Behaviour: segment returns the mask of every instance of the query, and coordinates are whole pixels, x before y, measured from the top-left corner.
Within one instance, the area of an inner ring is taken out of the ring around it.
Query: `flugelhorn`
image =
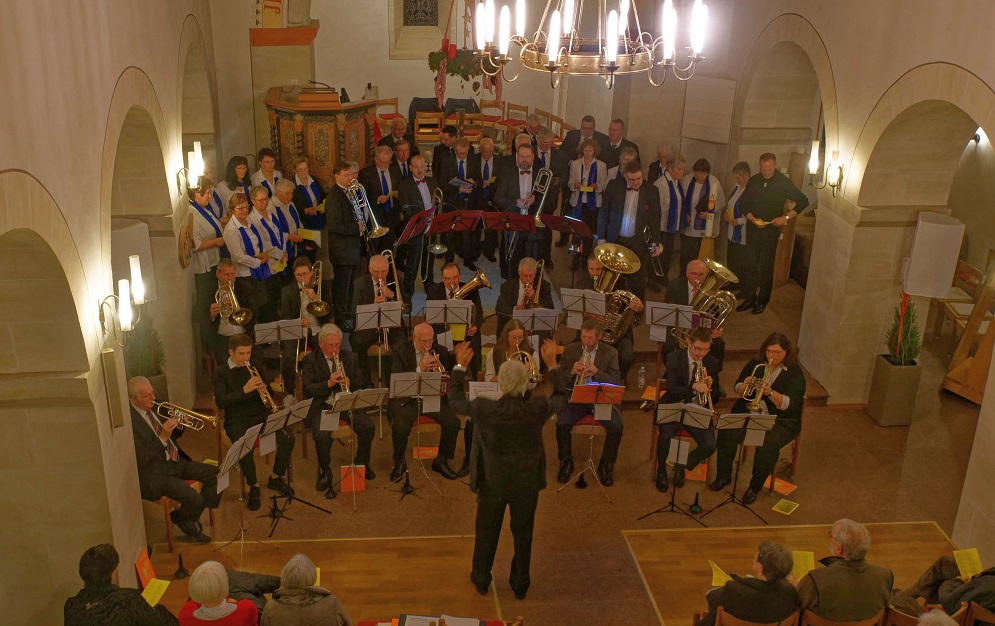
[[[274,413],[280,409],[273,399],[268,390],[258,370],[250,365],[246,365],[247,369],[250,374],[250,377],[258,377],[263,383],[263,387],[258,390],[259,395],[262,402],[269,412]]]
[[[766,363],[758,363],[753,369],[750,376],[751,381],[746,383],[743,391],[742,398],[747,401],[747,407],[750,413],[766,413],[766,406],[763,401],[764,395],[764,390],[773,371],[772,362],[768,360]],[[763,367],[763,373],[762,377],[757,375]]]
[[[218,417],[199,413],[189,409],[167,402],[153,402],[153,406],[156,414],[161,417],[168,419],[175,419],[181,426],[195,430],[200,430],[204,427],[205,423],[209,423],[213,427],[217,427]]]
[[[590,364],[590,352],[586,346],[582,346],[582,354],[580,362],[585,368]],[[580,384],[583,384],[584,377],[581,373],[577,373],[574,377],[572,387],[575,387]]]
[[[694,396],[694,402],[700,406],[704,407],[711,411],[713,410],[711,394],[710,391],[702,393],[695,391]],[[704,383],[707,376],[708,376],[706,368],[702,365],[696,368],[693,383]]]
[[[331,311],[330,305],[321,299],[322,289],[322,263],[320,260],[315,262],[312,268],[312,278],[305,286],[305,288],[311,288],[315,290],[317,299],[309,303],[306,308],[308,314],[318,317],[322,317],[328,315]]]
[[[235,326],[243,326],[251,321],[253,315],[251,310],[240,307],[239,303],[235,295],[232,283],[221,283],[219,280],[219,288],[215,294],[215,301],[218,305],[220,310],[220,314],[231,324]]]

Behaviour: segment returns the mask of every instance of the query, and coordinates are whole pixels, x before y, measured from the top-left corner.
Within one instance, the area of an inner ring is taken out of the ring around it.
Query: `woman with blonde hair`
[[[225,626],[256,626],[258,622],[258,609],[252,601],[245,599],[236,601],[229,598],[229,582],[227,573],[223,565],[215,561],[207,561],[198,566],[191,575],[188,587],[190,599],[182,608],[178,615],[180,626],[201,626],[207,624]]]

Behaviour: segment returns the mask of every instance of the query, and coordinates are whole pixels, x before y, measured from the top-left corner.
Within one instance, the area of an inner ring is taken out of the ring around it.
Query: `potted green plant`
[[[135,323],[134,328],[128,335],[127,343],[124,347],[124,357],[126,374],[129,379],[134,376],[144,376],[150,381],[158,401],[164,401],[168,399],[168,389],[165,376],[162,371],[162,367],[166,360],[161,339],[154,327],[151,316],[145,315]]]
[[[911,423],[922,368],[917,361],[921,348],[921,334],[914,305],[909,302],[909,296],[903,292],[900,305],[896,307],[893,322],[886,336],[886,343],[889,353],[878,355],[875,364],[866,411],[881,426],[907,425]]]

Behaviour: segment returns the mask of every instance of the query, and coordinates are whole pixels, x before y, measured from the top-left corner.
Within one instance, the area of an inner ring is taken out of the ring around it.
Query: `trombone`
[[[552,182],[553,176],[552,171],[547,168],[542,168],[537,171],[533,181],[533,185],[530,195],[541,194],[541,198],[537,205],[533,216],[536,228],[544,228],[545,226],[541,219],[542,210],[549,194],[546,193]],[[513,231],[507,251],[507,258],[510,262],[514,257],[514,253],[521,235],[517,231]]]
[[[199,413],[189,409],[167,402],[153,402],[153,406],[156,414],[161,417],[168,419],[175,419],[181,426],[195,430],[201,430],[207,422],[213,427],[217,427],[218,417]]]
[[[316,293],[316,299],[308,304],[306,308],[307,313],[316,317],[322,317],[328,315],[331,311],[330,305],[321,299],[322,293],[322,263],[319,259],[312,267],[312,276],[310,281],[305,284],[305,288],[313,289]]]
[[[436,241],[428,246],[428,251],[435,256],[439,256],[444,254],[448,251],[448,247],[441,242],[442,232],[436,234]],[[443,192],[441,188],[436,188],[433,194],[432,199],[433,205],[436,210],[436,214],[433,214],[433,218],[437,216],[441,210],[443,202]]]
[[[536,279],[533,283],[532,288],[534,292],[532,299],[524,305],[524,309],[533,309],[542,308],[542,307],[539,301],[541,288],[542,288],[542,279],[544,268],[544,259],[540,259],[537,264],[537,270]]]

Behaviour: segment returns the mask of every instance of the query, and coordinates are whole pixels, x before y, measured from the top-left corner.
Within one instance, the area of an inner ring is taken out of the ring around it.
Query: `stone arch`
[[[203,38],[199,22],[191,13],[184,21],[180,39],[178,62],[177,97],[181,138],[182,157],[192,150],[194,141],[201,141],[205,162],[213,165],[218,168],[219,147],[217,143],[217,92],[216,79],[208,50]]]
[[[926,205],[945,204],[959,155],[976,128],[981,127],[989,137],[995,136],[995,92],[978,77],[961,67],[945,63],[930,63],[911,69],[898,79],[882,96],[864,124],[850,163],[845,169],[844,191],[848,197],[857,198],[859,205],[901,204]],[[915,185],[909,190],[899,190],[898,184],[904,185],[908,175],[921,169],[921,164],[910,163],[907,155],[895,154],[893,150],[917,134],[924,133],[937,137],[939,131],[946,138],[938,156],[944,170],[924,183],[943,186],[941,191],[924,189],[925,185]],[[903,198],[900,202],[889,202],[874,187],[865,193],[865,181],[877,187],[897,193]],[[958,138],[959,146],[954,155],[954,137]],[[929,123],[941,123],[938,129],[930,128]]]

